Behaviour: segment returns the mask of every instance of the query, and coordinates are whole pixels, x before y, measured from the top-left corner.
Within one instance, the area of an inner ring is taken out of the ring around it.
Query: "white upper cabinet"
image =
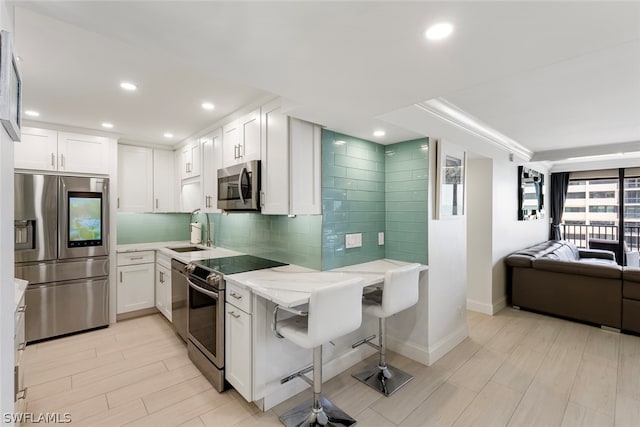
[[[153,150],[150,148],[124,145],[118,144],[118,196],[117,205],[118,211],[125,212],[153,212]]]
[[[288,117],[281,112],[281,103],[279,99],[262,107],[262,133],[261,192],[261,213],[266,214],[289,214],[289,209],[289,140]]]
[[[202,181],[202,200],[201,204],[203,212],[214,213],[222,212],[217,207],[217,170],[222,167],[222,129],[218,129],[211,134],[206,136],[201,139],[202,153],[203,158],[201,175]]]
[[[58,140],[59,170],[63,171],[83,173],[109,174],[109,139],[104,137],[83,135],[72,133],[58,132]]]
[[[248,161],[253,160],[260,160],[261,156],[260,147],[261,149],[261,121],[260,110],[259,108],[242,117],[228,124],[223,127],[222,154],[222,166],[226,167]]]
[[[322,209],[321,198],[321,127],[315,124],[286,116],[281,111],[279,99],[263,106],[262,111],[262,149],[261,178],[262,182],[261,193],[261,210],[263,214],[277,214],[281,215],[292,214],[321,214]]]
[[[55,131],[43,129],[24,127],[22,131],[22,142],[15,144],[15,169],[26,169],[94,174],[109,174],[109,145],[116,142],[110,138]]]
[[[175,195],[176,189],[174,177],[174,152],[167,150],[153,149],[153,208],[154,212],[175,212],[176,208],[175,203]]]
[[[187,179],[200,176],[200,165],[201,161],[200,152],[200,145],[199,141],[193,141],[181,148],[181,179]]]
[[[15,143],[15,168],[20,169],[29,169],[49,171],[56,171],[58,160],[57,137],[57,132],[51,130],[23,127],[21,130],[21,142]]]

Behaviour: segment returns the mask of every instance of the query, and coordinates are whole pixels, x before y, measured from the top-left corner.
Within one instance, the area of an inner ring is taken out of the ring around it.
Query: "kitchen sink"
[[[168,249],[179,253],[190,252],[200,251],[207,250],[202,248],[194,246],[187,246],[185,247],[169,247]]]

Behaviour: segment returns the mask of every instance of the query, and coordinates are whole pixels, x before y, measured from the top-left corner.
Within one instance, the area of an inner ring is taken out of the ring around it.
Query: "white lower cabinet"
[[[156,257],[157,261],[156,266],[155,293],[155,304],[157,309],[170,321],[172,321],[171,290],[171,277],[170,258],[162,254],[158,253]]]
[[[117,313],[120,314],[143,309],[155,307],[155,288],[154,284],[155,274],[155,251],[141,251],[137,252],[118,253],[117,274]]]
[[[250,403],[253,399],[252,390],[253,366],[252,331],[251,294],[248,290],[227,282],[226,295],[227,301],[225,305],[225,379]]]

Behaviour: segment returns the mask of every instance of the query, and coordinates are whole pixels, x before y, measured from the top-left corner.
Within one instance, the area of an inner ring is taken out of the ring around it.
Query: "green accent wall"
[[[378,245],[378,232],[385,231],[385,162],[384,147],[379,144],[327,130],[322,130],[322,189],[323,211],[322,238],[322,269],[326,270],[340,267],[385,258],[385,246]],[[345,234],[362,233],[362,247],[345,249]]]
[[[210,219],[214,224],[214,239],[215,245],[245,253],[291,264],[299,265],[318,270],[321,270],[322,220],[322,215],[289,217],[287,216],[263,215],[256,213],[232,213],[227,215],[223,214],[210,214]],[[199,223],[207,220],[199,214]]]
[[[427,211],[428,181],[428,138],[423,138],[386,146],[324,129],[322,135],[322,187],[323,209],[322,238],[322,269],[326,270],[386,258],[410,262],[428,263],[428,215]],[[362,233],[362,247],[346,249],[345,244],[345,235],[350,233]],[[385,245],[378,245],[378,232],[385,232]]]
[[[189,229],[189,214],[179,213],[117,213],[117,236],[116,240],[117,244],[147,243],[169,241],[178,241],[189,240],[190,236]]]
[[[428,139],[424,138],[385,146],[385,203],[386,207],[385,236],[385,258],[419,263],[428,264],[428,216],[427,205],[429,165],[428,156]]]

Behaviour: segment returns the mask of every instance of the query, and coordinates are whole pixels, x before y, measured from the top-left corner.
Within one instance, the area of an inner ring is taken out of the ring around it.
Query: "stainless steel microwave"
[[[218,170],[218,196],[217,207],[222,210],[227,211],[260,211],[260,160],[254,160]]]

